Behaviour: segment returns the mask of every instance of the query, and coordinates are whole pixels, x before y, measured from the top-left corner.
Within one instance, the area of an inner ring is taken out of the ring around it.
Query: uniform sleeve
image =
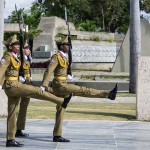
[[[7,55],[5,55],[0,61],[0,85],[2,86],[5,76],[5,73],[7,69],[10,64],[10,57]]]
[[[47,68],[45,72],[43,77],[42,86],[48,87],[49,82],[50,78],[58,64],[58,60],[57,55],[54,55],[51,59]]]

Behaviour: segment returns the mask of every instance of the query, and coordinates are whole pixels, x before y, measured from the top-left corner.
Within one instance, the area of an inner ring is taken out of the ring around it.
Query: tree
[[[65,0],[65,4],[63,0],[45,0],[42,6],[43,8],[43,12],[45,16],[57,16],[61,18],[64,18],[64,3],[68,9],[69,21],[73,22],[78,28],[80,24],[86,22],[87,20],[95,23],[96,27],[102,29],[102,31],[113,32],[117,31],[120,32],[126,33],[127,30],[129,25],[129,9],[130,5],[129,4],[129,0],[106,0],[108,1],[102,0],[98,0],[100,1],[94,0]]]
[[[150,0],[141,0],[140,2],[140,6],[141,10],[143,10],[148,13],[150,12]]]
[[[74,23],[77,24],[78,24],[87,20],[89,20],[91,19],[90,10],[90,0],[64,0],[66,1],[60,0],[45,0],[43,4],[44,12],[45,16],[56,16],[64,19],[65,18],[64,13],[64,8],[66,5],[68,13],[68,17],[69,21]]]
[[[104,1],[106,0],[102,0],[96,1],[98,0],[92,0],[91,5],[92,5],[91,8],[94,15],[94,19],[92,20],[95,20],[96,25],[101,27],[103,31],[110,32],[114,32],[116,31],[126,33],[127,30],[129,25],[129,10],[130,6],[129,4],[129,0],[110,0]]]
[[[38,35],[42,32],[41,30],[37,29],[39,23],[42,15],[42,11],[41,6],[38,5],[40,4],[34,4],[31,8],[31,10],[25,10],[24,13],[24,22],[27,26],[28,24],[28,33],[30,45],[32,48],[33,42],[33,38]],[[17,23],[16,11],[13,11],[9,17],[8,17],[10,21],[10,23]],[[7,33],[6,35],[5,33],[5,38],[9,37],[9,36],[14,33]],[[21,9],[19,10],[18,11],[18,15],[21,16],[21,12],[24,10]]]

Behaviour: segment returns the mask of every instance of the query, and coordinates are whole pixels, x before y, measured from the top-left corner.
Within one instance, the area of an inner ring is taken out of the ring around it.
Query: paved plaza
[[[17,140],[25,145],[23,148],[6,148],[5,145],[6,123],[6,119],[0,119],[0,150],[4,150],[9,149],[14,150],[18,149],[27,150],[79,150],[150,150],[150,122],[126,121],[111,121],[81,120],[74,120],[64,121],[63,128],[63,136],[71,140],[71,143],[57,143],[52,142],[52,133],[54,124],[54,120],[27,120],[26,131],[27,133],[31,133],[29,137],[25,139],[18,138]]]

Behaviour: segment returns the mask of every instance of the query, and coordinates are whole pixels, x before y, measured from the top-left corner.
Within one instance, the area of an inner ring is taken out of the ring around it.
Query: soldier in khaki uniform
[[[70,84],[67,83],[67,71],[68,63],[67,54],[69,50],[69,45],[67,36],[65,39],[56,42],[57,45],[59,50],[57,53],[52,56],[51,61],[48,66],[44,74],[43,80],[42,83],[42,88],[48,89],[49,81],[52,74],[53,72],[54,74],[54,78],[52,82],[52,93],[58,96],[64,97],[69,94],[72,93],[76,96],[88,97],[99,98],[108,98],[112,100],[113,100],[116,98],[117,90],[118,89],[117,84],[113,90],[109,92],[110,91],[104,91],[90,88],[82,87],[76,85]],[[62,131],[62,125],[64,110],[59,110],[59,106],[57,106],[57,111],[58,109],[56,116],[57,117],[59,116],[60,119],[59,124],[59,128],[54,128],[54,136],[53,141],[62,141],[63,143],[63,139],[61,139]],[[56,121],[55,127],[58,125]]]
[[[25,128],[26,119],[27,109],[30,99],[30,97],[22,97],[19,104],[19,111],[17,121],[17,126],[16,137],[26,137],[30,135],[22,132],[22,130],[26,129]],[[24,77],[20,76],[19,77],[19,81],[26,84],[31,84],[31,79],[32,79],[30,71],[30,63],[32,58],[30,56],[30,48],[27,41],[26,41],[24,45],[24,59],[25,59],[23,67],[24,71]]]
[[[71,98],[71,95],[63,99],[64,98],[57,97],[54,95],[45,91],[43,91],[38,87],[33,86],[25,84],[23,84],[20,82],[18,80],[19,71],[21,63],[19,59],[18,58],[17,53],[19,52],[20,48],[19,42],[16,35],[15,35],[8,39],[9,40],[3,42],[6,46],[8,50],[8,51],[5,56],[1,59],[0,64],[0,90],[2,86],[2,84],[8,99],[8,108],[7,127],[7,139],[6,146],[9,147],[21,147],[24,145],[15,141],[16,125],[16,108],[18,104],[20,97],[30,97],[48,101],[55,103],[58,105],[64,107],[62,108],[66,108]],[[4,80],[4,84],[3,82]]]

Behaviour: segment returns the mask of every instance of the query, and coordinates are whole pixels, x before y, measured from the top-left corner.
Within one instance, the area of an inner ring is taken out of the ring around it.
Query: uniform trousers
[[[63,98],[57,97],[48,92],[44,91],[42,91],[39,87],[23,84],[17,81],[5,81],[4,85],[4,89],[6,94],[8,98],[8,109],[7,126],[7,140],[10,140],[15,139],[16,127],[16,114],[17,106],[19,102],[20,97],[29,97],[38,99],[43,100],[49,101],[55,103],[60,106],[61,106],[64,100]],[[26,100],[25,98],[24,100]]]
[[[59,80],[54,79],[52,82],[52,87],[48,87],[47,90],[48,91],[60,97],[66,97],[66,96],[71,94],[72,92],[74,96],[90,97],[97,98],[107,98],[109,93],[108,91],[94,89],[92,88],[81,87],[73,84],[69,84],[65,81]],[[55,136],[62,136],[62,128],[63,118],[65,110],[61,107],[57,105],[56,110],[57,108],[56,118],[53,134]]]

